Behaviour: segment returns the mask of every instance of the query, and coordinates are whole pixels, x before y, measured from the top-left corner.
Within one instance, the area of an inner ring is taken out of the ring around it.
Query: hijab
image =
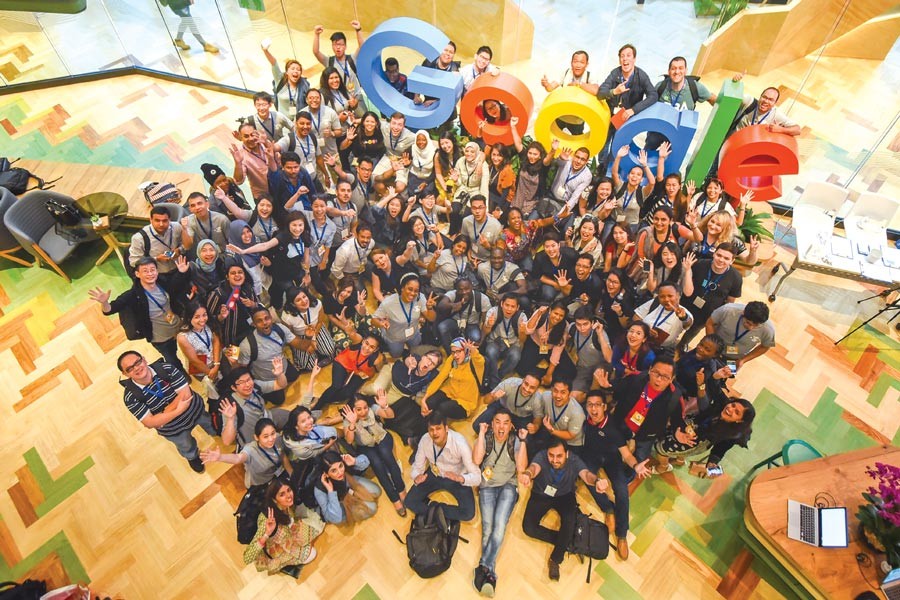
[[[228,242],[242,249],[245,249],[255,244],[259,241],[248,223],[243,220],[237,219],[230,223],[228,229],[227,234]],[[259,263],[259,254],[244,254],[242,257],[246,265],[251,268],[255,266]],[[245,229],[249,230],[253,236],[249,244],[242,242],[242,234]]]
[[[209,274],[215,272],[217,267],[217,262],[220,252],[217,244],[210,239],[203,239],[197,244],[196,249],[197,257],[194,262],[202,271]],[[204,262],[200,257],[200,252],[204,246],[209,245],[214,249],[215,254],[211,263]]]
[[[425,149],[420,149],[416,143],[413,144],[411,148],[412,156],[416,164],[423,165],[422,169],[426,171],[425,165],[432,165],[433,163],[434,156],[437,150],[427,131],[423,130],[416,131],[416,142],[420,136],[424,136],[427,141]]]

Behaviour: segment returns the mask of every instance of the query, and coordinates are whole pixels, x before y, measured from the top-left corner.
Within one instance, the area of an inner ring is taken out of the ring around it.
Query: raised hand
[[[686,253],[684,257],[682,262],[683,264],[683,268],[687,270],[691,269],[693,265],[697,263],[697,259],[696,255],[693,251],[689,251],[691,252]]]
[[[175,262],[177,270],[181,273],[186,273],[189,269],[189,264],[185,256],[180,255],[175,258]]]
[[[104,306],[108,304],[111,294],[111,290],[103,291],[100,287],[96,287],[88,292],[89,298],[99,303]]]
[[[755,235],[751,235],[749,241],[749,247],[752,251],[758,249],[760,242],[759,237]]]
[[[220,407],[219,411],[223,417],[227,420],[232,419],[236,416],[237,412],[237,404],[225,398],[220,399]]]
[[[323,473],[321,477],[321,482],[327,493],[330,493],[334,491],[333,485],[327,474]]]
[[[686,184],[686,191],[688,196],[692,198],[696,191],[696,184],[693,180],[689,180]]]
[[[244,253],[243,249],[233,244],[227,244],[226,246],[226,250],[233,253],[238,254],[244,254]]]
[[[274,532],[277,526],[276,520],[274,516],[274,509],[269,506],[268,510],[266,522],[265,535],[268,539]]]
[[[205,451],[200,451],[200,458],[204,464],[210,463],[218,461],[221,456],[221,452],[218,447],[214,447],[210,449]]]
[[[594,371],[593,378],[601,388],[610,388],[609,375],[607,369],[599,368]]]
[[[272,359],[272,368],[273,374],[276,378],[284,373],[284,365],[282,356],[278,356]]]
[[[435,299],[434,294],[435,293],[431,292],[428,297],[426,301],[426,308],[430,310],[434,308],[436,304],[437,300]]]
[[[624,94],[631,89],[626,86],[626,82],[623,81],[612,90],[613,94],[618,96]]]
[[[384,409],[388,407],[387,394],[384,389],[380,388],[376,390],[375,399],[376,404],[381,408]]]
[[[484,436],[487,432],[489,428],[489,424],[485,422],[483,422],[479,424],[479,437],[480,437]]]
[[[556,280],[561,288],[566,286],[570,284],[571,280],[567,276],[567,272],[565,269],[561,269],[556,276]]]
[[[661,143],[658,149],[659,158],[664,159],[668,157],[671,153],[671,144],[667,141]]]
[[[315,378],[321,371],[322,369],[318,362],[315,362],[311,370],[311,379]]]
[[[641,149],[639,152],[639,156],[638,160],[639,164],[646,168],[648,165],[648,157],[647,153],[645,149]]]
[[[242,155],[240,147],[236,144],[230,144],[229,150],[231,155],[236,163],[242,161]]]
[[[326,165],[334,167],[336,163],[337,155],[329,153],[323,155],[323,160]]]
[[[704,370],[702,367],[696,371],[696,381],[698,386],[704,385],[705,381],[705,375]]]
[[[619,148],[619,149],[616,154],[617,157],[622,158],[623,158],[628,155],[630,150],[628,145],[624,145]]]
[[[340,410],[342,416],[346,420],[352,425],[356,423],[358,419],[357,415],[351,407],[345,404]]]
[[[516,116],[511,116],[509,122],[511,127],[515,127],[517,126],[519,122],[519,118]]]

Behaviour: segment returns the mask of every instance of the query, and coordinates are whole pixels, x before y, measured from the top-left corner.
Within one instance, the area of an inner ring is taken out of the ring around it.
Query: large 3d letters
[[[736,115],[741,106],[743,98],[743,83],[728,79],[723,84],[714,107],[700,136],[701,141],[690,160],[687,170],[686,181],[694,181],[699,185],[706,177]]]
[[[524,135],[534,106],[533,98],[529,90],[521,80],[509,74],[501,72],[497,77],[486,74],[478,77],[463,98],[460,107],[460,119],[469,132],[478,132],[478,122],[484,119],[481,110],[481,102],[490,99],[503,103],[511,116],[519,117],[517,128],[520,135]],[[513,140],[509,124],[499,125],[487,123],[482,130],[482,139],[488,144],[500,143],[512,144]]]
[[[549,150],[552,140],[558,139],[562,148],[576,149],[583,146],[589,149],[591,155],[597,154],[604,146],[609,128],[610,114],[608,104],[599,100],[594,96],[574,86],[562,86],[552,91],[543,102],[534,125],[534,138]],[[584,120],[590,131],[579,135],[572,135],[559,129],[556,123],[556,119],[564,116],[576,116]]]
[[[438,127],[449,118],[464,88],[461,75],[420,66],[414,67],[408,77],[407,90],[439,99],[429,106],[418,105],[394,89],[388,81],[383,69],[382,52],[386,47],[399,46],[415,50],[430,60],[436,59],[449,41],[448,36],[430,24],[417,19],[401,17],[387,20],[379,25],[360,48],[357,60],[358,77],[370,101],[386,115],[401,111],[406,117],[406,126],[412,130]]]
[[[679,111],[668,104],[658,102],[626,121],[615,135],[611,150],[613,154],[624,145],[630,146],[630,153],[620,161],[620,174],[627,174],[630,169],[639,164],[637,160],[640,147],[632,141],[635,136],[643,132],[655,132],[663,135],[672,143],[671,155],[666,160],[666,171],[673,172],[679,170],[698,126],[698,113],[694,111]],[[655,171],[659,153],[651,150],[648,154],[648,166]]]
[[[769,132],[764,125],[754,125],[740,130],[729,137],[723,146],[718,175],[722,181],[726,192],[736,198],[750,189],[754,192],[754,201],[767,201],[780,197],[782,192],[780,175],[799,173],[798,150],[796,138],[786,134]]]

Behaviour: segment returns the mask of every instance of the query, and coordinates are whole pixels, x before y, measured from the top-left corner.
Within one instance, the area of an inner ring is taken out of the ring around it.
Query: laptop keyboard
[[[813,544],[817,544],[816,533],[816,528],[817,510],[813,507],[806,505],[800,505],[800,537],[802,541]]]

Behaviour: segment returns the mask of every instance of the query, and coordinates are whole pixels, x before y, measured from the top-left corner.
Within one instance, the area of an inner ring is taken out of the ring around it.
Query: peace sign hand
[[[749,242],[749,246],[751,250],[755,250],[759,248],[760,242],[759,237],[755,235],[751,235],[750,238]]]
[[[274,532],[277,526],[277,523],[274,516],[274,509],[271,507],[269,507],[267,515],[266,524],[265,535],[268,539]]]
[[[434,299],[434,294],[435,293],[431,292],[428,297],[426,301],[426,308],[430,310],[431,309],[433,309],[437,302],[435,298]]]

